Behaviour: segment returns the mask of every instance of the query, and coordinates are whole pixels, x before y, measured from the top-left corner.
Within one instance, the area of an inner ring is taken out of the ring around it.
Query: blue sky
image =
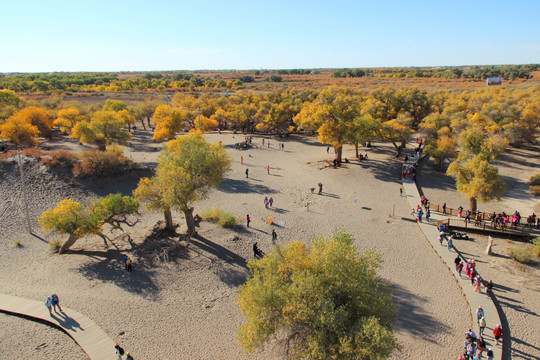
[[[426,0],[336,1],[208,1],[131,0],[53,1],[0,0],[0,72],[101,71],[193,70],[200,69],[270,69],[463,65],[540,63],[540,1]]]

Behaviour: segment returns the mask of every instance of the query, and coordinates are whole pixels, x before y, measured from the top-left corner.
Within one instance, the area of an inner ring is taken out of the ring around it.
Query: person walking
[[[126,272],[128,270],[127,261],[130,258],[125,254],[122,255],[122,260],[124,264]]]
[[[318,184],[319,189],[318,194],[321,194],[322,193],[323,185],[320,181]]]
[[[430,215],[430,210],[428,206],[426,209],[426,211],[425,216],[428,223],[429,223]]]
[[[419,224],[420,223],[422,223],[422,220],[423,212],[421,208],[417,210],[417,215]]]
[[[486,321],[484,316],[482,316],[479,320],[478,324],[479,326],[479,335],[482,336],[484,332],[486,325]]]
[[[124,349],[117,344],[114,347],[116,351],[116,355],[118,356],[118,360],[122,360],[122,356],[123,356],[125,352],[124,353]]]
[[[45,306],[48,308],[50,316],[52,316],[52,300],[51,296],[48,296],[45,303]]]
[[[480,358],[482,357],[482,354],[486,347],[486,345],[485,340],[484,340],[482,335],[480,335],[477,341],[477,348],[478,354],[477,352],[477,357]]]
[[[57,310],[57,306],[60,312],[63,312],[59,304],[59,298],[57,294],[52,294],[51,297],[52,302],[52,306],[55,312],[59,312]]]
[[[447,246],[447,247],[449,251],[451,251],[453,247],[453,238],[451,235],[448,241]]]
[[[247,178],[248,178],[249,170],[250,169],[246,169],[245,173],[246,177]]]
[[[491,348],[489,348],[486,354],[487,356],[487,360],[493,360],[494,358],[493,349]]]
[[[457,267],[458,274],[461,279],[463,267],[463,263],[461,260]]]
[[[486,293],[490,298],[491,296],[491,295],[493,284],[492,280],[489,280],[485,287],[486,291]]]
[[[270,168],[268,164],[266,170],[267,168],[267,173],[269,176],[270,172]]]
[[[241,156],[241,165],[243,165],[243,156]]]
[[[274,243],[277,239],[277,232],[276,234],[275,229],[272,229],[272,240]]]
[[[126,261],[127,272],[132,272],[132,261],[130,257],[128,257],[128,259]]]
[[[478,325],[479,324],[480,318],[484,317],[485,313],[484,315],[484,311],[482,307],[483,306],[479,306],[476,311],[477,321]]]
[[[268,198],[266,197],[265,196],[264,202],[265,208],[268,208],[269,202]]]
[[[133,358],[128,351],[126,354],[126,359],[124,360],[133,360]]]
[[[493,332],[495,340],[496,340],[496,344],[494,345],[498,345],[500,339],[502,342],[501,338],[503,337],[503,330],[501,324],[498,324],[497,327],[494,328]]]
[[[247,214],[246,217],[247,227],[249,227],[251,220],[249,214]]]
[[[328,154],[329,152],[330,146],[328,145],[326,150],[327,152]]]
[[[456,270],[457,272],[457,268],[459,264],[461,261],[460,255],[458,254],[457,254],[455,259],[454,260]]]
[[[446,202],[442,205],[443,213],[444,214],[446,214]]]
[[[404,188],[400,187],[400,197],[404,196],[403,195],[403,189]]]
[[[272,207],[273,203],[273,199],[271,196],[269,199],[269,206]]]
[[[481,292],[481,285],[482,281],[481,276],[477,274],[475,278],[474,291],[477,292]]]

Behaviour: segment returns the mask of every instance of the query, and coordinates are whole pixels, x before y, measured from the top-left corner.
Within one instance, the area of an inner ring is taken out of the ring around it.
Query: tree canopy
[[[138,187],[134,192],[135,197],[146,204],[149,209],[160,209],[164,211],[168,227],[172,228],[170,213],[170,209],[177,209],[184,213],[189,234],[195,233],[195,227],[192,203],[205,198],[211,188],[217,187],[230,168],[232,161],[221,144],[208,143],[203,137],[201,131],[194,131],[187,135],[178,137],[174,140],[169,141],[162,151],[159,157],[155,175],[152,179],[144,178],[140,180]]]
[[[243,348],[250,353],[262,347],[273,338],[284,334],[287,354],[292,358],[333,359],[387,359],[398,346],[393,334],[392,324],[395,317],[395,308],[388,288],[376,274],[381,262],[381,255],[373,250],[368,250],[358,253],[352,235],[339,231],[331,238],[319,238],[311,241],[311,249],[302,243],[295,241],[275,248],[261,259],[248,262],[251,275],[240,288],[238,305],[245,315],[245,322],[240,328],[238,337]]]

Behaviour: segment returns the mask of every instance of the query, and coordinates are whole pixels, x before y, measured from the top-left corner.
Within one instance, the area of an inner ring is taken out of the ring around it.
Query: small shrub
[[[20,239],[17,239],[13,241],[13,247],[18,248],[22,248],[22,243]]]
[[[532,251],[534,256],[536,257],[540,257],[540,237],[538,237],[532,240]]]
[[[203,220],[208,221],[217,222],[223,214],[223,210],[221,208],[217,207],[213,207],[211,208],[206,210],[201,213],[200,216]]]
[[[36,147],[30,147],[22,150],[21,153],[23,155],[31,156],[37,158],[39,158],[43,156],[44,154],[44,152],[40,149]]]
[[[532,185],[540,185],[540,173],[536,173],[538,174],[533,175],[530,179],[529,183]]]
[[[214,222],[223,227],[233,227],[237,225],[238,219],[235,215],[230,213],[224,212],[221,208],[217,207],[213,207],[206,210],[201,213],[200,216],[203,220],[210,221]]]
[[[508,253],[510,257],[511,258],[516,261],[520,263],[527,263],[531,261],[533,257],[533,255],[532,246],[528,246],[526,247],[513,247],[508,249]]]
[[[540,196],[540,186],[538,185],[534,185],[529,187],[530,192],[535,196]]]
[[[72,168],[78,160],[78,156],[66,149],[59,149],[61,150],[53,151],[49,152],[49,157],[42,158],[41,163],[49,167],[58,166],[66,167],[68,168]]]
[[[54,253],[57,252],[58,252],[62,245],[62,242],[59,240],[51,240],[53,241],[49,241],[48,246],[50,251]]]
[[[82,157],[82,161],[74,166],[73,171],[74,175],[78,177],[101,176],[107,176],[112,174],[116,174],[131,164],[131,161],[123,155],[123,151],[119,148],[112,146],[110,148],[104,151],[90,150],[83,152]]]
[[[220,217],[217,222],[220,226],[224,227],[229,228],[236,226],[238,222],[238,218],[234,215],[230,213],[223,213]]]

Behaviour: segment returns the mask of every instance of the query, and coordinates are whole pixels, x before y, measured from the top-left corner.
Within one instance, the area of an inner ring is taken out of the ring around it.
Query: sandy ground
[[[198,238],[193,240],[189,248],[167,264],[153,265],[138,256],[145,247],[144,240],[161,216],[143,211],[140,223],[128,230],[134,242],[133,247],[119,235],[116,244],[135,259],[135,271],[129,275],[122,269],[120,251],[113,248],[106,249],[99,237],[79,240],[70,254],[60,255],[48,253],[46,241],[58,237],[41,231],[36,220],[40,213],[68,195],[83,202],[117,190],[129,195],[139,179],[135,174],[125,174],[116,179],[104,181],[66,182],[54,172],[30,161],[25,163],[32,227],[41,240],[27,234],[17,169],[14,163],[3,165],[0,175],[0,231],[3,243],[0,247],[0,291],[37,300],[43,299],[52,292],[59,294],[63,304],[84,314],[93,320],[137,359],[248,359],[276,359],[284,357],[280,346],[272,344],[256,355],[245,355],[238,346],[235,334],[244,317],[235,305],[236,288],[247,276],[246,261],[252,258],[251,246],[256,240],[264,251],[271,247],[271,226],[263,221],[270,215],[286,224],[276,228],[279,242],[297,239],[306,242],[314,236],[327,236],[340,228],[354,234],[359,249],[374,247],[385,255],[380,275],[392,284],[399,317],[395,324],[396,336],[404,348],[393,355],[394,359],[429,358],[451,358],[460,354],[463,332],[472,322],[467,304],[458,285],[427,242],[409,214],[410,210],[405,198],[399,196],[399,164],[388,146],[376,144],[369,151],[369,160],[361,163],[354,162],[339,169],[327,168],[325,162],[333,157],[313,138],[271,139],[271,147],[262,146],[260,137],[254,137],[255,150],[234,150],[232,144],[242,140],[242,135],[208,134],[208,141],[223,141],[234,161],[232,170],[218,189],[211,192],[208,199],[195,204],[195,213],[216,205],[239,216],[241,224],[232,230],[201,221]],[[51,357],[38,347],[43,343],[58,358],[84,358],[83,352],[74,348],[72,342],[65,334],[50,332],[47,326],[2,315],[0,319],[0,348],[16,348],[19,358],[45,359]],[[139,163],[154,166],[161,145],[149,141],[150,134],[138,130],[126,154]],[[516,316],[516,324],[508,317],[515,334],[525,333],[530,322]],[[56,141],[42,144],[51,149],[66,145],[79,151],[81,147],[75,142]],[[179,214],[173,214],[179,233],[185,231],[185,224]],[[324,186],[322,196],[308,192],[319,182]],[[273,209],[264,209],[264,196],[273,196]],[[537,293],[533,291],[520,301],[538,300]],[[251,228],[245,228],[245,216],[248,212],[252,218]],[[344,156],[354,158],[354,148],[346,147]],[[26,335],[30,331],[48,334],[41,338]],[[12,247],[14,239],[22,241],[23,248]],[[284,142],[285,150],[278,150],[278,141]],[[25,336],[25,341],[18,344],[15,339]],[[246,167],[250,170],[248,180],[245,176]],[[396,217],[391,218],[394,205]]]

